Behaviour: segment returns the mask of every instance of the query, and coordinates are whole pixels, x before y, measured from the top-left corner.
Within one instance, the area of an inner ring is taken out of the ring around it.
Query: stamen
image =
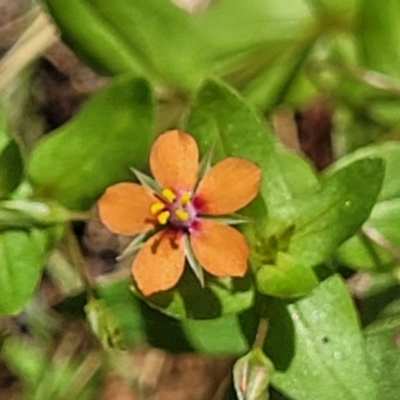
[[[160,202],[156,202],[151,205],[150,210],[153,215],[156,215],[165,208],[164,204]]]
[[[166,225],[170,216],[170,212],[168,211],[162,211],[157,217],[158,222],[162,225]]]
[[[186,211],[178,209],[178,210],[175,211],[175,214],[178,219],[183,222],[185,222],[189,219],[189,215]]]
[[[166,199],[168,203],[172,203],[176,198],[176,196],[174,192],[170,189],[166,188],[167,189],[163,189],[161,193],[162,193],[162,196]]]
[[[190,193],[186,193],[188,192],[181,194],[180,202],[183,207],[184,207],[188,204],[191,199],[191,197]]]

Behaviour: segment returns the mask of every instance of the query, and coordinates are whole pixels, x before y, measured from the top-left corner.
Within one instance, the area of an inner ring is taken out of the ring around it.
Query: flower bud
[[[267,356],[263,353],[261,349],[254,349],[235,363],[233,370],[234,385],[239,400],[266,400],[269,398],[268,387],[272,373],[274,368],[272,363]]]

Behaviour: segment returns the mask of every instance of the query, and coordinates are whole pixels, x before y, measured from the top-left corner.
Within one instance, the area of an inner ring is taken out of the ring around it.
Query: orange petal
[[[107,188],[105,192],[98,201],[98,208],[100,219],[109,230],[115,233],[125,235],[134,235],[151,230],[155,224],[154,216],[150,213],[150,208],[153,203],[157,201],[150,190],[138,184],[126,182],[122,182],[114,185]]]
[[[244,236],[232,227],[208,220],[201,220],[197,229],[191,234],[190,239],[193,252],[197,260],[204,269],[211,274],[217,276],[226,276],[243,277],[247,270],[247,262],[249,250]]]
[[[138,287],[145,297],[157,292],[167,290],[176,285],[183,272],[185,263],[185,256],[184,237],[174,232],[165,231],[161,231],[149,239],[140,250],[135,259],[132,266],[132,273]]]
[[[193,190],[195,184],[197,179],[198,169],[198,148],[194,139],[190,135],[177,130],[172,131],[168,131],[157,138],[152,147],[150,157],[150,166],[152,174],[159,185],[163,188],[167,188],[177,190],[185,190],[189,191]]]
[[[209,215],[223,215],[232,213],[242,208],[252,201],[257,196],[261,175],[261,171],[259,167],[245,159],[233,158],[227,158],[221,161],[208,170],[199,184],[196,193],[196,201],[199,206],[199,213]]]

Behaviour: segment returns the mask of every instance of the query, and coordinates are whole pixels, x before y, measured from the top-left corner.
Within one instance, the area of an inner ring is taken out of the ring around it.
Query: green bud
[[[117,326],[115,319],[109,308],[103,300],[91,299],[86,305],[84,309],[86,314],[87,320],[92,331],[97,338],[98,338],[104,349],[108,350],[114,348],[123,348],[123,338],[121,333]]]
[[[266,264],[261,266],[256,273],[256,279],[258,288],[261,293],[277,297],[286,298],[291,298],[303,296],[309,294],[318,284],[318,280],[313,270],[307,266],[298,262],[294,257],[287,253],[278,251],[275,264]]]
[[[235,364],[233,370],[234,386],[239,400],[268,400],[269,396],[268,391],[269,382],[274,369],[273,365],[267,356],[263,353],[261,349],[253,349],[246,355],[238,360]]]

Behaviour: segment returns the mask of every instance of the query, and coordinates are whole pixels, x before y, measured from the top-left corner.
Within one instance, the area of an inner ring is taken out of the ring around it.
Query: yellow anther
[[[162,193],[162,195],[167,201],[167,202],[171,203],[176,199],[176,195],[175,194],[172,190],[167,188],[168,189],[163,189],[161,193]]]
[[[180,204],[184,207],[188,204],[191,199],[191,197],[190,193],[183,193],[181,196],[180,200]]]
[[[162,211],[157,217],[158,222],[162,225],[166,225],[170,216],[170,212],[168,211]]]
[[[164,209],[164,204],[160,202],[156,202],[151,205],[150,210],[153,215],[157,215],[158,213]]]
[[[189,218],[189,216],[187,212],[179,209],[175,211],[175,214],[178,219],[183,222],[186,222]]]

